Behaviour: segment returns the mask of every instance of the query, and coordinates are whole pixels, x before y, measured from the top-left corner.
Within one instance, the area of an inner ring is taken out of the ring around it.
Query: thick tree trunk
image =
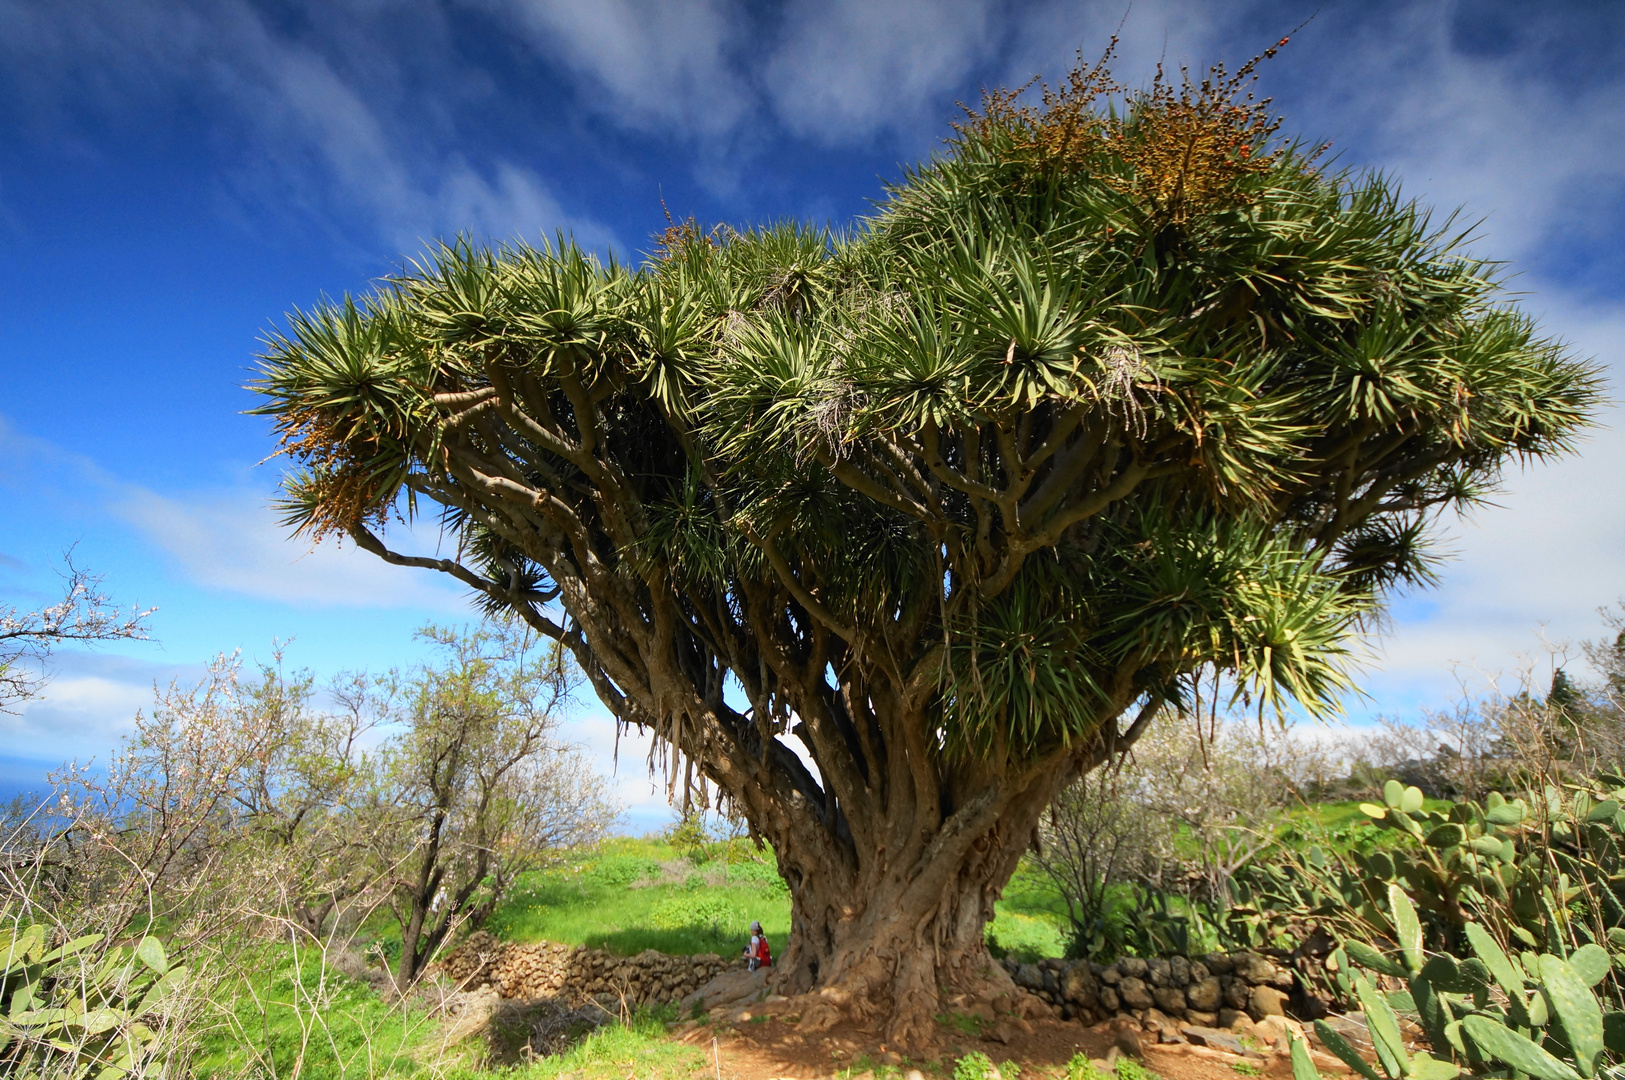
[[[995,781],[965,801],[963,813],[938,820],[895,820],[866,823],[903,842],[900,847],[870,851],[798,843],[805,833],[795,828],[774,841],[792,896],[792,931],[773,980],[776,991],[791,995],[812,994],[803,1013],[803,1027],[816,1031],[846,1020],[881,1027],[889,1043],[902,1048],[928,1048],[935,1040],[937,1014],[985,1003],[999,1013],[1031,1015],[1038,1003],[1019,992],[985,947],[984,932],[997,900],[1031,838],[1056,784],[1076,769],[1059,760],[1014,791]]]

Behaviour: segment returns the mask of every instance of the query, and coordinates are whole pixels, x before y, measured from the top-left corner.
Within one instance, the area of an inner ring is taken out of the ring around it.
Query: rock
[[[1211,975],[1201,980],[1193,982],[1185,988],[1185,996],[1189,1007],[1200,1011],[1211,1012],[1218,1009],[1223,1001],[1223,989],[1219,979]]]
[[[1052,1019],[1055,1014],[1052,1007],[1035,995],[1020,995],[1015,1003],[1015,1010],[1024,1020],[1039,1019]]]
[[[1190,967],[1190,982],[1199,982],[1204,980],[1213,974],[1206,965],[1199,962],[1191,962]]]
[[[1167,959],[1156,958],[1147,961],[1147,981],[1154,987],[1167,987],[1170,983],[1171,965]]]
[[[1043,980],[1040,971],[1036,965],[1030,964],[1020,964],[1013,976],[1016,985],[1029,990],[1038,990],[1043,988]]]
[[[1144,1053],[1139,1033],[1125,1027],[1118,1030],[1114,1038],[1113,1047],[1122,1053],[1135,1058],[1143,1058]]]
[[[1267,985],[1275,981],[1280,973],[1275,964],[1263,957],[1249,954],[1245,962],[1237,965],[1235,974],[1240,978],[1254,985]]]
[[[1062,995],[1066,1000],[1080,1007],[1093,1007],[1098,999],[1099,983],[1086,962],[1078,962],[1066,969],[1061,978],[1060,983]]]
[[[1143,958],[1129,957],[1120,960],[1117,965],[1125,977],[1144,978],[1148,970],[1147,962]]]
[[[1236,1034],[1207,1026],[1187,1025],[1180,1028],[1181,1033],[1194,1044],[1221,1050],[1238,1055],[1243,1055],[1246,1051]]]
[[[1219,1014],[1219,1026],[1241,1034],[1251,1034],[1256,1027],[1250,1017],[1244,1012],[1228,1009],[1222,1009]]]
[[[756,972],[737,968],[727,970],[717,975],[683,998],[679,1004],[680,1011],[687,1014],[697,1006],[707,1011],[724,1006],[741,1006],[754,1003],[766,995],[767,968],[760,969]]]
[[[915,1069],[911,1069],[904,1073],[904,1080],[925,1080],[925,1075],[919,1070]]]
[[[1133,1009],[1144,1009],[1152,1006],[1154,1001],[1146,984],[1139,977],[1128,976],[1123,979],[1118,988],[1118,993],[1126,1007]]]
[[[1272,1036],[1269,1040],[1271,1044],[1284,1048],[1289,1048],[1292,1037],[1302,1038],[1304,1034],[1302,1026],[1295,1021],[1283,1015],[1279,1016],[1272,1015],[1265,1018],[1257,1027],[1258,1031],[1267,1037]]]
[[[1285,1017],[1284,1006],[1288,996],[1281,991],[1269,986],[1255,986],[1252,991],[1248,1013],[1256,1020],[1261,1020],[1265,1017]]]
[[[1231,972],[1234,966],[1232,958],[1226,954],[1214,952],[1207,955],[1203,960],[1210,973],[1223,974]]]
[[[1147,1010],[1145,1024],[1146,1030],[1157,1033],[1159,1043],[1167,1044],[1184,1043],[1184,1038],[1179,1034],[1177,1022],[1166,1014],[1154,1008]]]
[[[1188,985],[1192,980],[1192,965],[1186,957],[1176,956],[1169,960],[1170,970],[1170,981],[1173,986],[1182,988]]]
[[[1250,989],[1246,983],[1237,980],[1224,985],[1223,997],[1225,1005],[1236,1010],[1247,1010],[1251,1003],[1251,994]]]
[[[1151,992],[1157,1007],[1165,1013],[1176,1016],[1183,1015],[1186,1010],[1185,992],[1174,986],[1153,987]]]
[[[1117,966],[1113,965],[1102,969],[1098,976],[1099,980],[1109,986],[1115,986],[1120,983],[1124,973]]]
[[[1217,1013],[1188,1009],[1184,1017],[1189,1024],[1197,1026],[1214,1027],[1219,1026]]]
[[[1045,993],[1059,997],[1061,993],[1060,981],[1055,970],[1047,965],[1041,970],[1041,986]]]
[[[1121,1007],[1120,996],[1114,986],[1102,986],[1098,994],[1099,1006],[1109,1013],[1117,1013]]]

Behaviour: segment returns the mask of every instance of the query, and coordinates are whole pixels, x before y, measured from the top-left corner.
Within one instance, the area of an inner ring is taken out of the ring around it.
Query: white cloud
[[[232,490],[174,498],[135,486],[125,486],[111,496],[111,509],[176,562],[187,577],[204,587],[301,606],[414,608],[467,616],[471,612],[465,588],[427,571],[404,571],[354,547],[327,540],[315,546],[290,536],[260,493]]]
[[[1454,552],[1438,588],[1417,598],[1416,613],[1400,619],[1381,643],[1376,672],[1369,679],[1379,710],[1385,698],[1447,702],[1457,691],[1457,674],[1479,691],[1490,677],[1514,679],[1525,664],[1536,662],[1536,679],[1549,675],[1541,637],[1557,646],[1602,636],[1603,627],[1596,610],[1625,597],[1625,484],[1617,466],[1625,457],[1625,427],[1618,405],[1603,413],[1601,426],[1591,431],[1576,456],[1512,473],[1497,502],[1447,530],[1447,547]],[[1564,300],[1560,292],[1541,290],[1534,305],[1546,328],[1567,338],[1578,355],[1593,357],[1607,369],[1614,393],[1625,381],[1625,307],[1594,308]]]
[[[833,143],[865,141],[879,131],[925,121],[940,131],[946,107],[967,74],[997,47],[991,4],[984,0],[898,0],[886,4],[863,0],[793,0],[784,14],[784,35],[765,66],[763,82],[782,122],[794,133]]]
[[[371,69],[345,76],[332,58],[287,36],[244,0],[203,3],[120,0],[61,7],[0,2],[0,54],[12,64],[14,85],[37,100],[39,109],[68,111],[90,106],[111,111],[183,101],[211,119],[218,143],[247,144],[233,179],[240,201],[253,205],[275,198],[322,212],[326,201],[364,212],[382,237],[402,250],[465,230],[503,240],[565,229],[595,247],[614,240],[606,226],[567,213],[534,168],[500,158],[476,166],[467,161],[397,89],[402,80]],[[329,40],[336,48],[356,42]]]
[[[690,136],[714,137],[731,132],[752,109],[750,90],[729,52],[751,44],[742,40],[741,14],[736,4],[721,0],[694,0],[682,3],[612,0],[581,3],[570,0],[494,0],[492,5],[510,15],[539,53],[592,81],[595,91],[580,95],[583,102],[625,127]]]
[[[50,661],[51,676],[41,697],[23,704],[16,713],[0,714],[0,741],[5,757],[52,763],[95,758],[103,763],[119,739],[131,732],[137,711],[151,708],[155,685],[201,678],[203,666],[157,663],[103,652],[71,650],[57,652]]]
[[[1015,28],[1014,41],[1000,84],[1019,87],[1036,77],[1055,85],[1080,57],[1088,64],[1096,61],[1114,34],[1120,39],[1112,66],[1115,75],[1129,85],[1149,84],[1159,62],[1174,75],[1183,63],[1199,74],[1214,60],[1232,58],[1216,54],[1217,27],[1212,6],[1163,0],[1141,0],[1130,5],[1112,0],[1055,0],[1036,6]]]
[[[244,486],[168,495],[126,481],[90,459],[18,432],[0,415],[0,456],[10,465],[0,482],[32,499],[49,491],[48,513],[64,517],[110,513],[171,558],[189,580],[207,588],[306,607],[415,608],[463,616],[471,614],[466,588],[439,574],[395,568],[353,546],[328,541],[317,545],[289,537],[265,492]],[[414,529],[397,526],[390,534],[391,542],[416,552],[434,552],[438,540],[431,522]]]
[[[1398,176],[1407,190],[1446,210],[1465,205],[1470,220],[1485,216],[1483,249],[1502,259],[1530,255],[1560,228],[1587,224],[1615,230],[1619,220],[1611,214],[1589,214],[1603,201],[1625,180],[1625,157],[1618,150],[1625,133],[1625,111],[1618,106],[1625,75],[1603,71],[1588,90],[1564,89],[1548,68],[1523,64],[1524,54],[1468,55],[1452,40],[1453,5],[1417,4],[1395,10],[1390,17],[1337,26],[1338,48],[1318,42],[1314,78],[1298,95],[1312,118],[1341,145],[1351,140],[1366,161]]]

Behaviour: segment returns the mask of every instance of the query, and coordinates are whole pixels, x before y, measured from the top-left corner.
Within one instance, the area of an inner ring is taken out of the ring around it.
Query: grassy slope
[[[438,1025],[421,1007],[386,1004],[371,987],[323,966],[318,950],[269,945],[234,959],[233,972],[211,995],[213,1008],[205,1012],[193,1072],[198,1078],[296,1075],[313,1080],[418,1074],[426,1045],[434,1040]]]
[[[790,926],[790,902],[768,854],[764,860],[737,843],[713,857],[698,863],[685,858],[663,840],[622,838],[609,842],[598,854],[522,878],[487,926],[497,937],[516,942],[550,940],[604,949],[619,955],[631,955],[648,948],[679,955],[713,952],[731,956],[745,947],[751,920],[760,920],[776,953],[782,951]]]
[[[783,950],[790,926],[790,902],[767,853],[765,860],[736,842],[730,852],[718,844],[718,855],[698,864],[683,857],[665,841],[645,838],[612,840],[598,854],[523,878],[493,917],[488,928],[502,939],[518,942],[549,940],[605,949],[619,955],[632,955],[648,947],[671,954],[719,953],[730,956],[743,948],[752,918],[761,921],[776,955]],[[1026,958],[1060,955],[1064,947],[1065,905],[1051,883],[1023,865],[997,905],[997,918],[988,932],[996,946]]]

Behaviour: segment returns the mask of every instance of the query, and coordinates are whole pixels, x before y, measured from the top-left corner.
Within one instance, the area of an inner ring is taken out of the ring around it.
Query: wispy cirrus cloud
[[[246,490],[200,492],[181,497],[166,496],[138,486],[122,484],[110,494],[110,510],[163,552],[189,580],[208,589],[308,608],[334,607],[401,608],[465,617],[474,614],[464,588],[429,572],[406,572],[352,546],[329,539],[316,544],[293,537],[278,522],[263,493]],[[433,550],[434,538],[429,536],[419,546]]]
[[[793,0],[783,12],[782,35],[764,65],[762,83],[780,121],[794,134],[828,143],[864,142],[889,129],[914,137],[922,126],[940,135],[945,102],[950,102],[964,84],[966,74],[988,61],[1005,33],[996,27],[995,6],[986,0],[908,0],[879,4],[862,0]]]
[[[753,49],[742,5],[724,0],[702,0],[681,4],[639,3],[634,0],[603,0],[586,4],[565,0],[491,0],[490,7],[508,16],[539,54],[595,84],[579,96],[581,103],[618,126],[685,137],[713,138],[730,133],[752,113],[754,95],[744,66],[734,56]]]
[[[1290,98],[1300,119],[1351,148],[1356,161],[1395,174],[1410,192],[1447,211],[1462,207],[1468,222],[1483,218],[1481,247],[1497,257],[1519,260],[1551,253],[1538,250],[1549,244],[1561,248],[1576,230],[1594,236],[1616,234],[1622,222],[1619,197],[1625,185],[1625,156],[1617,150],[1625,136],[1625,111],[1618,106],[1625,88],[1625,72],[1616,65],[1599,65],[1581,82],[1549,64],[1529,63],[1559,28],[1533,11],[1517,21],[1519,39],[1499,49],[1473,49],[1462,39],[1462,10],[1450,4],[1388,5],[1385,19],[1343,21],[1323,29],[1338,36],[1339,49],[1317,49],[1313,77],[1293,81]]]
[[[75,130],[61,119],[86,112],[104,115],[143,109],[185,108],[202,114],[211,141],[236,148],[238,164],[229,174],[228,188],[245,206],[267,201],[314,208],[326,201],[368,217],[380,237],[401,250],[467,230],[502,240],[563,230],[598,248],[615,240],[609,227],[566,211],[535,166],[499,156],[477,163],[468,160],[444,101],[425,104],[409,91],[417,57],[379,48],[363,52],[358,35],[302,36],[284,28],[327,17],[356,22],[360,9],[322,7],[268,14],[246,0],[90,0],[71,7],[0,2],[0,51],[9,73],[0,79],[37,113],[51,114],[62,131]],[[455,54],[442,50],[423,62],[443,78],[480,82],[479,72],[462,70]],[[421,25],[444,21],[438,4],[420,0],[407,5]],[[432,50],[435,35],[420,35],[412,51]]]
[[[184,579],[209,590],[307,608],[409,609],[465,617],[473,614],[463,587],[429,572],[403,572],[354,547],[327,540],[317,544],[293,536],[280,523],[269,492],[246,484],[165,494],[126,480],[95,461],[43,439],[21,434],[0,418],[0,457],[10,465],[1,485],[32,497],[49,490],[51,511],[61,516],[119,521],[160,552]],[[416,551],[435,551],[438,539],[431,523],[418,523],[417,531],[401,526],[390,540]]]

